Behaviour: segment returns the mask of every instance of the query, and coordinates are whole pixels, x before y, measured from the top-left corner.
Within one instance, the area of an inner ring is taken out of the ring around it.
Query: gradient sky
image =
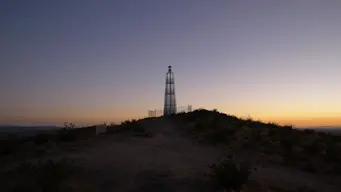
[[[105,122],[117,122],[129,118],[146,117],[148,109],[163,109],[165,75],[168,65],[172,65],[175,76],[175,83],[177,103],[180,107],[191,103],[194,108],[218,109],[223,112],[240,116],[249,116],[266,121],[276,121],[280,123],[290,123],[298,126],[341,125],[341,0],[166,0],[1,0],[0,8],[0,124],[60,124],[67,120],[79,124],[88,124]]]

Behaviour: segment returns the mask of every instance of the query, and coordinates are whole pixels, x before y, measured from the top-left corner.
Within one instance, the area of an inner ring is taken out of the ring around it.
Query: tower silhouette
[[[174,78],[174,74],[172,71],[172,70],[171,66],[168,66],[168,71],[166,74],[165,91],[164,110],[164,116],[166,116],[177,113],[176,112],[176,100],[175,95]]]

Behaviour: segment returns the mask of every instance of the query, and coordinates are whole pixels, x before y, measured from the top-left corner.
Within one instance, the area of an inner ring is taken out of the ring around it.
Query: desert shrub
[[[243,163],[238,163],[232,158],[228,159],[226,159],[221,162],[220,163],[211,165],[211,168],[213,172],[212,177],[214,185],[214,187],[218,189],[219,190],[230,190],[232,189],[238,192],[241,190],[243,185],[247,182],[252,169],[247,165]]]
[[[65,122],[64,124],[64,128],[56,130],[56,137],[57,141],[64,142],[70,142],[75,141],[77,140],[76,129],[74,124],[69,122]]]
[[[135,124],[137,123],[137,120],[136,119],[132,119],[130,123]]]
[[[266,124],[268,125],[267,126],[271,127],[272,128],[279,128],[280,126],[278,123],[274,122],[270,122]]]
[[[241,119],[245,121],[243,122],[247,125],[253,125],[255,121],[254,121],[252,117],[248,115],[247,117]]]
[[[287,124],[285,125],[281,128],[291,130],[295,127],[294,126],[290,124]]]
[[[124,120],[126,121],[122,121],[121,124],[122,125],[126,125],[132,122],[129,120]]]
[[[65,122],[64,124],[64,128],[68,129],[72,129],[76,127],[75,124],[74,124],[70,122]]]
[[[277,131],[278,131],[279,135],[279,136],[286,137],[291,137],[295,134],[295,130],[291,127],[293,126],[289,126],[287,125],[285,126],[279,127]]]
[[[264,123],[259,120],[254,120],[250,122],[249,125],[253,128],[264,128]]]
[[[186,115],[186,112],[183,111],[178,113],[177,112],[176,116],[182,116]]]
[[[133,120],[126,120],[121,123],[121,126],[125,129],[133,129],[138,123],[136,119],[131,119]]]
[[[138,122],[137,121],[136,119],[131,119],[133,120],[126,120],[122,122],[121,121],[121,125],[124,125],[122,126],[127,125],[134,125]]]

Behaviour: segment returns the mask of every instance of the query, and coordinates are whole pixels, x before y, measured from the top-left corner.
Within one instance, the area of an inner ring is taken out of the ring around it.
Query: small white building
[[[96,135],[99,135],[107,132],[107,126],[104,124],[100,124],[102,125],[96,125]]]

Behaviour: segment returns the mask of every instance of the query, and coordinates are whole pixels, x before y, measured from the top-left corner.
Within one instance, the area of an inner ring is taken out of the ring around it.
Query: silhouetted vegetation
[[[233,149],[237,151],[241,149],[248,150],[259,153],[265,154],[269,156],[280,156],[280,159],[272,162],[294,167],[305,171],[312,172],[330,173],[341,174],[341,137],[311,130],[302,130],[296,129],[291,125],[281,126],[275,122],[265,123],[253,120],[251,117],[241,118],[220,113],[214,110],[211,111],[200,109],[186,115],[178,116],[185,124],[184,128],[187,133],[202,142],[214,144],[221,144],[228,145]]]
[[[77,139],[75,125],[72,123],[67,122],[65,123],[64,124],[64,128],[61,129],[56,131],[56,135],[57,141],[62,142],[71,142],[76,140]]]
[[[121,128],[123,131],[126,130],[132,130],[137,129],[139,125],[136,119],[131,119],[133,120],[126,120],[121,123]]]
[[[141,124],[139,120],[133,119],[131,120],[126,120],[122,122],[121,123],[120,125],[116,125],[108,126],[107,131],[109,134],[113,134],[121,132],[132,132],[134,136],[151,137],[152,135],[151,133],[146,131],[145,129]],[[154,118],[147,118],[150,119],[156,119]]]

